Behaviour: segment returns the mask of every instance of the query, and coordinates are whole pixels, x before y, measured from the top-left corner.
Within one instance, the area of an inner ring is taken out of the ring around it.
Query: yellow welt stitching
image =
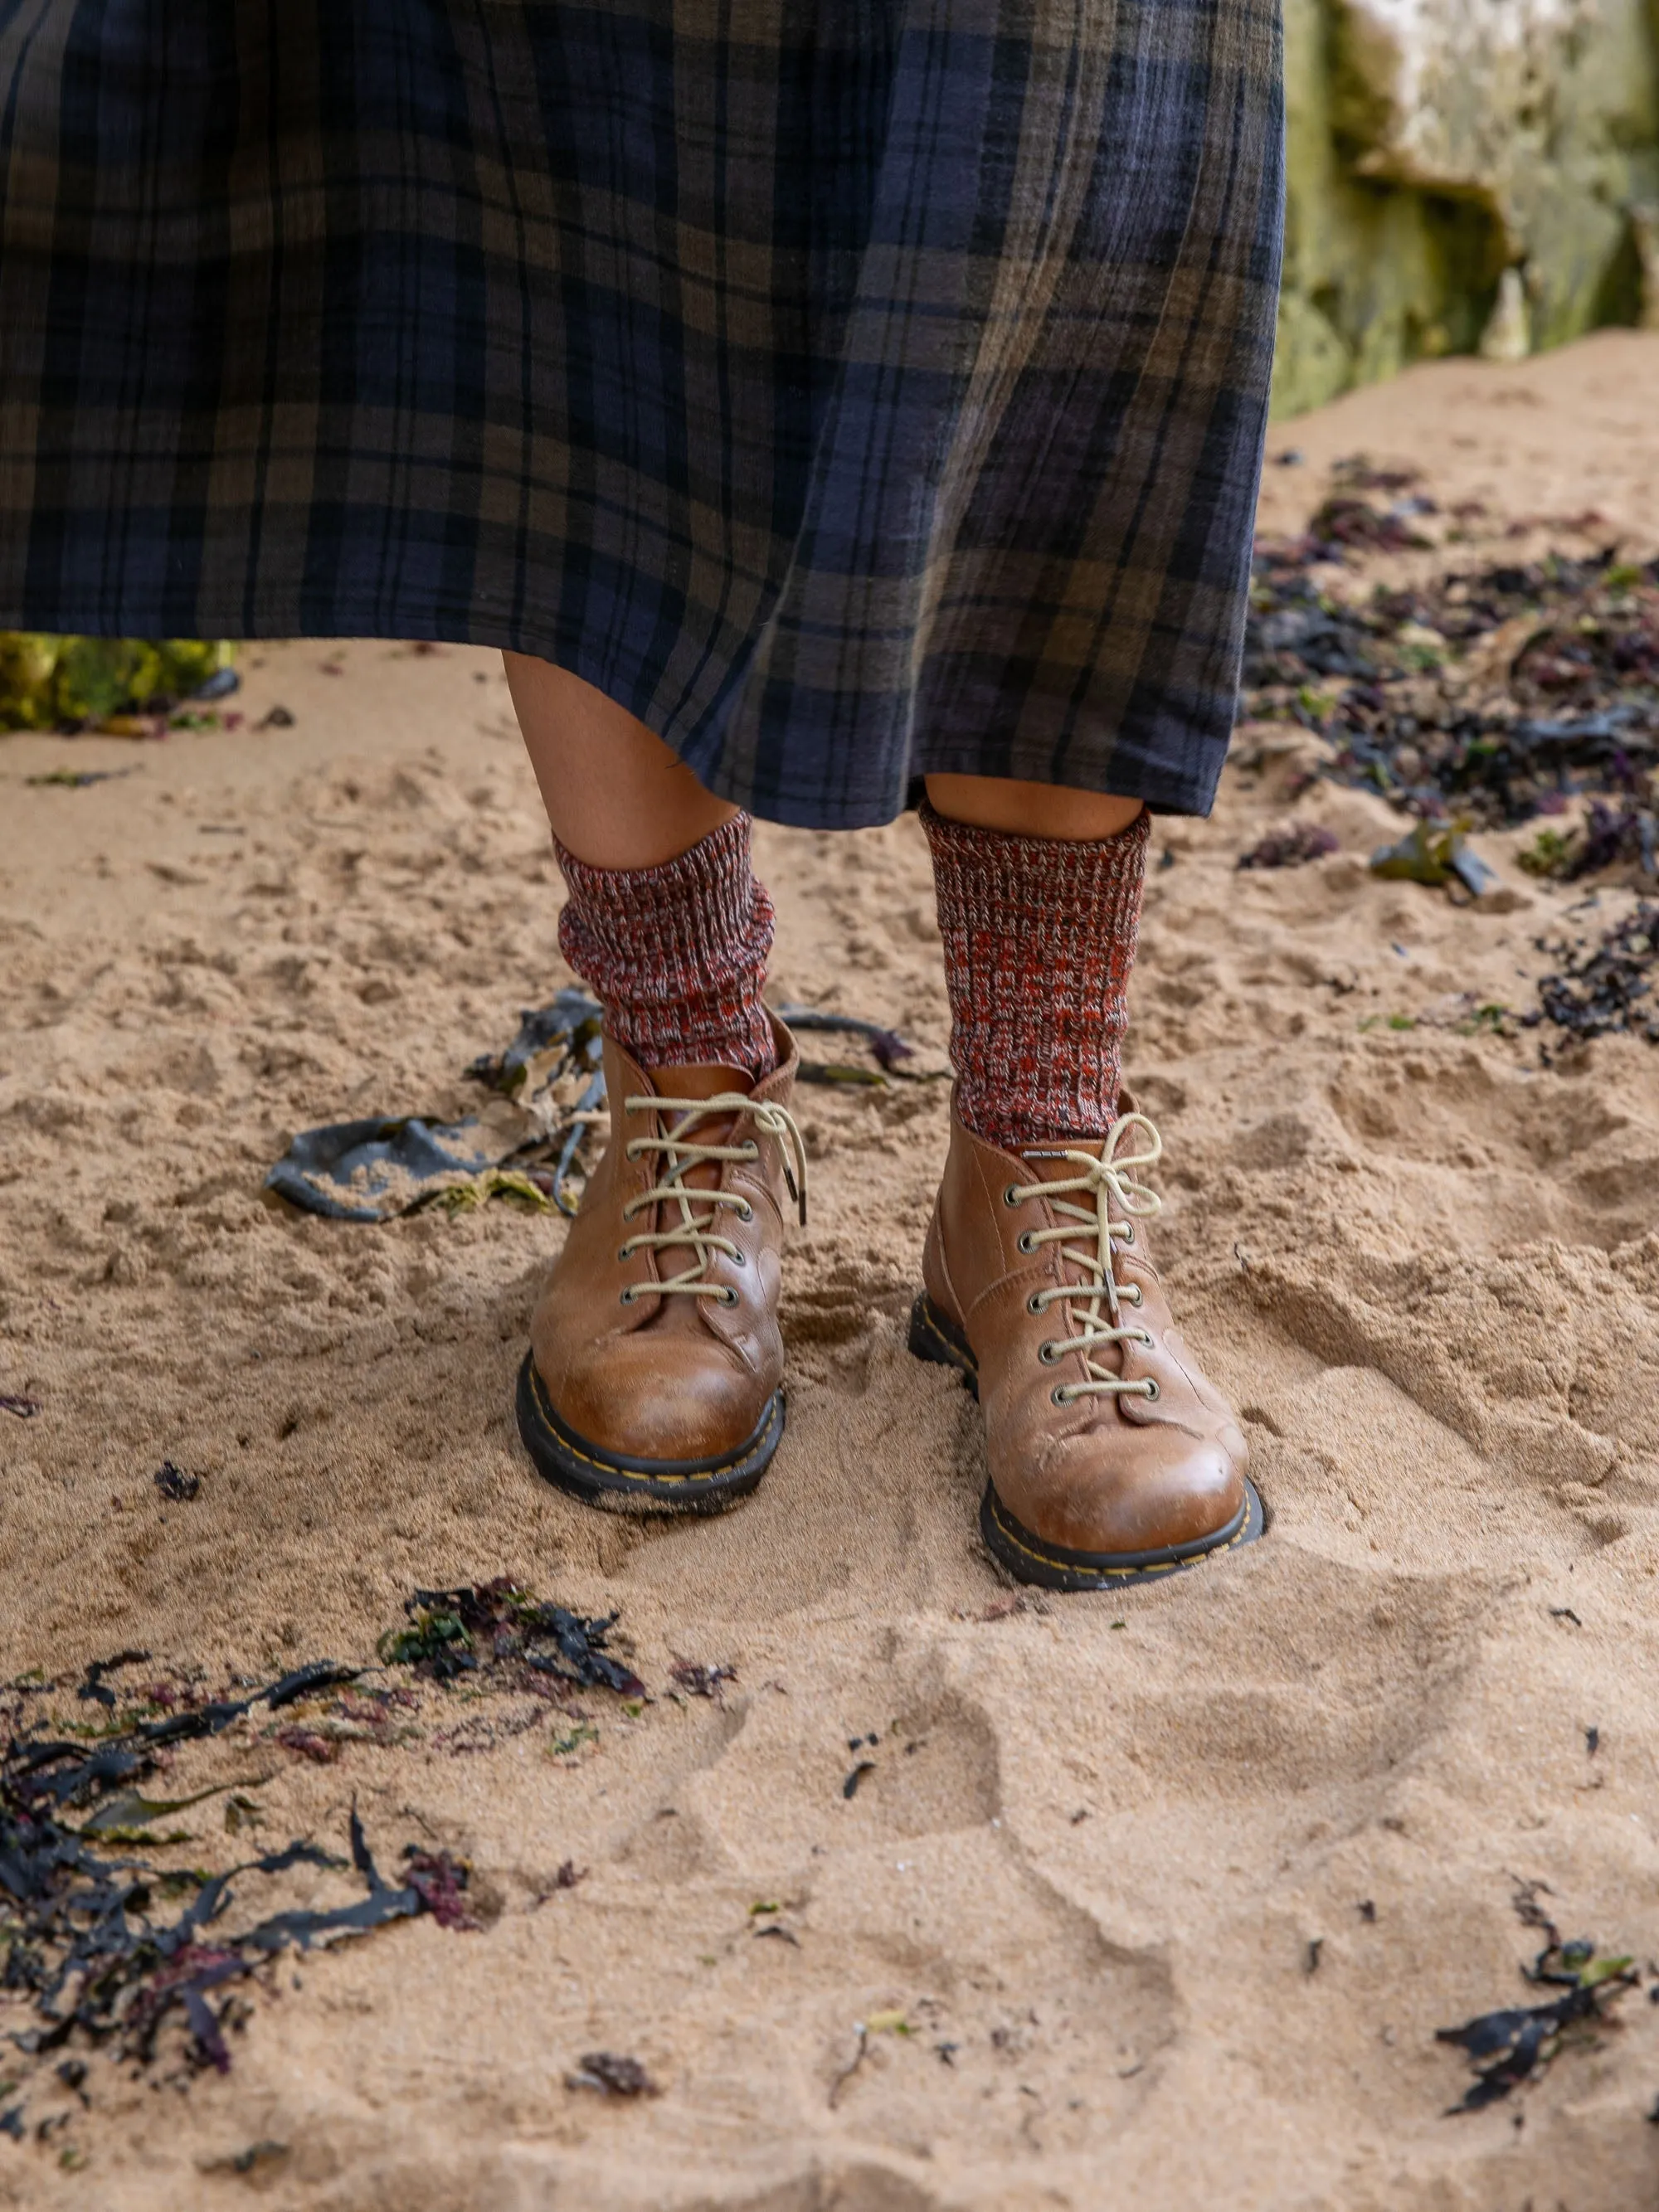
[[[1179,1571],[1239,1545],[1249,1530],[1251,1516],[1249,1498],[1239,1528],[1228,1539],[1188,1558],[1143,1566],[1118,1568],[1088,1565],[1048,1554],[1027,1543],[1010,1528],[1005,1516],[1006,1510],[994,1486],[992,1490],[992,1514],[1005,1540],[1028,1558],[1058,1571],[1094,1575],[1109,1577],[1159,1577]]]

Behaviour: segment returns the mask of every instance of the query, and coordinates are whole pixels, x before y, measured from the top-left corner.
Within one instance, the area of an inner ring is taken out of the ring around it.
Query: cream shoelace
[[[1159,1389],[1154,1379],[1128,1380],[1102,1365],[1100,1355],[1114,1346],[1134,1341],[1151,1346],[1154,1340],[1146,1330],[1121,1325],[1121,1302],[1138,1307],[1144,1302],[1138,1285],[1121,1290],[1115,1278],[1115,1249],[1133,1245],[1135,1217],[1148,1218],[1161,1210],[1162,1200],[1133,1171],[1152,1167],[1162,1155],[1161,1138],[1147,1116],[1130,1112],[1113,1124],[1098,1159],[1091,1153],[1066,1148],[1057,1153],[1080,1170],[1074,1177],[1006,1186],[1003,1200],[1011,1206],[1039,1197],[1065,1218],[1058,1225],[1022,1233],[1019,1249],[1030,1253],[1049,1243],[1060,1243],[1061,1261],[1083,1272],[1087,1282],[1065,1284],[1032,1293],[1028,1307],[1038,1314],[1063,1301],[1073,1334],[1044,1342],[1039,1354],[1049,1364],[1073,1352],[1083,1353],[1086,1380],[1057,1385],[1051,1395],[1058,1405],[1087,1395],[1139,1395],[1156,1400]],[[1127,1150],[1131,1130],[1139,1131],[1143,1150]],[[1077,1242],[1086,1229],[1091,1243]],[[1112,1219],[1113,1204],[1123,1218]]]
[[[689,1132],[707,1121],[748,1115],[758,1133],[775,1138],[787,1148],[782,1172],[804,1225],[806,1218],[806,1155],[799,1128],[787,1109],[734,1091],[704,1099],[672,1098],[653,1094],[625,1097],[623,1113],[678,1116],[663,1135],[633,1139],[625,1146],[630,1160],[652,1152],[665,1155],[666,1165],[656,1187],[628,1202],[622,1212],[624,1221],[653,1206],[678,1207],[680,1218],[670,1227],[635,1234],[621,1246],[617,1257],[625,1261],[635,1250],[689,1248],[695,1255],[690,1265],[677,1276],[627,1285],[621,1294],[623,1304],[633,1304],[637,1297],[677,1294],[714,1298],[726,1307],[738,1304],[736,1289],[708,1280],[709,1260],[717,1252],[741,1264],[744,1254],[732,1240],[718,1232],[720,1209],[732,1209],[745,1222],[753,1217],[749,1200],[720,1188],[688,1188],[684,1177],[703,1164],[752,1162],[759,1158],[759,1146],[751,1139],[738,1143],[713,1144],[696,1141]]]

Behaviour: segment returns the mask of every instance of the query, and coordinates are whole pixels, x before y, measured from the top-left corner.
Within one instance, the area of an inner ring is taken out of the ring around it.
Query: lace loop
[[[1129,1380],[1103,1365],[1100,1356],[1113,1346],[1135,1341],[1149,1347],[1153,1340],[1144,1328],[1122,1326],[1121,1303],[1142,1304],[1142,1297],[1121,1293],[1114,1274],[1117,1250],[1133,1243],[1133,1220],[1158,1213],[1163,1202],[1134,1173],[1153,1166],[1162,1155],[1162,1139],[1151,1121],[1137,1111],[1114,1122],[1099,1154],[1062,1147],[1058,1155],[1080,1170],[1076,1176],[1008,1188],[1004,1200],[1011,1205],[1039,1197],[1064,1218],[1053,1226],[1023,1232],[1018,1243],[1023,1252],[1055,1243],[1061,1263],[1079,1271],[1085,1279],[1033,1292],[1028,1304],[1034,1313],[1062,1303],[1072,1335],[1045,1340],[1041,1355],[1048,1364],[1073,1352],[1082,1354],[1085,1380],[1055,1387],[1054,1402],[1065,1405],[1081,1396],[1137,1395],[1155,1401],[1159,1392],[1154,1379]],[[1089,1243],[1079,1242],[1083,1231],[1091,1232]]]
[[[685,1177],[704,1165],[750,1164],[760,1158],[760,1146],[752,1139],[737,1144],[700,1141],[691,1133],[704,1122],[748,1115],[758,1133],[775,1139],[786,1149],[782,1164],[785,1182],[805,1224],[807,1167],[804,1139],[792,1115],[781,1105],[731,1091],[703,1099],[676,1098],[651,1094],[625,1097],[623,1113],[678,1116],[659,1134],[631,1139],[625,1149],[629,1159],[656,1152],[665,1158],[656,1186],[628,1202],[622,1210],[624,1221],[653,1206],[679,1209],[669,1227],[634,1233],[624,1249],[690,1249],[691,1263],[678,1275],[629,1285],[623,1302],[632,1304],[636,1297],[679,1294],[713,1298],[726,1307],[738,1303],[736,1291],[709,1279],[709,1264],[715,1253],[742,1265],[741,1249],[718,1229],[720,1209],[734,1211],[741,1222],[753,1218],[749,1200],[723,1189],[690,1186]]]

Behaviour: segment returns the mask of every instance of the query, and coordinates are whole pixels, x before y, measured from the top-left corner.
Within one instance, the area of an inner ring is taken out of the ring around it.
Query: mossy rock
[[[1644,210],[1659,202],[1659,0],[1605,0],[1593,15],[1571,0],[1285,0],[1288,191],[1286,252],[1273,411],[1290,416],[1424,357],[1477,347],[1508,268],[1520,275],[1531,349],[1559,344],[1604,321],[1635,322],[1656,308],[1644,295]]]

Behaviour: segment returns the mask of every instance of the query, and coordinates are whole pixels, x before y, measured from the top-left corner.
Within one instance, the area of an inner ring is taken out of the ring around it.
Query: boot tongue
[[[755,1088],[756,1078],[740,1070],[712,1064],[692,1064],[665,1066],[648,1073],[652,1087],[661,1096],[672,1098],[705,1099],[735,1091],[750,1096]],[[732,1140],[736,1117],[720,1116],[697,1121],[688,1133],[692,1141],[722,1145]],[[720,1169],[716,1163],[692,1170],[684,1179],[689,1188],[713,1188],[719,1182]],[[676,1121],[685,1118],[679,1115],[663,1115],[664,1133]]]
[[[754,1090],[756,1079],[744,1072],[731,1067],[708,1064],[665,1066],[647,1072],[652,1087],[664,1097],[702,1099],[736,1091],[748,1096]]]

